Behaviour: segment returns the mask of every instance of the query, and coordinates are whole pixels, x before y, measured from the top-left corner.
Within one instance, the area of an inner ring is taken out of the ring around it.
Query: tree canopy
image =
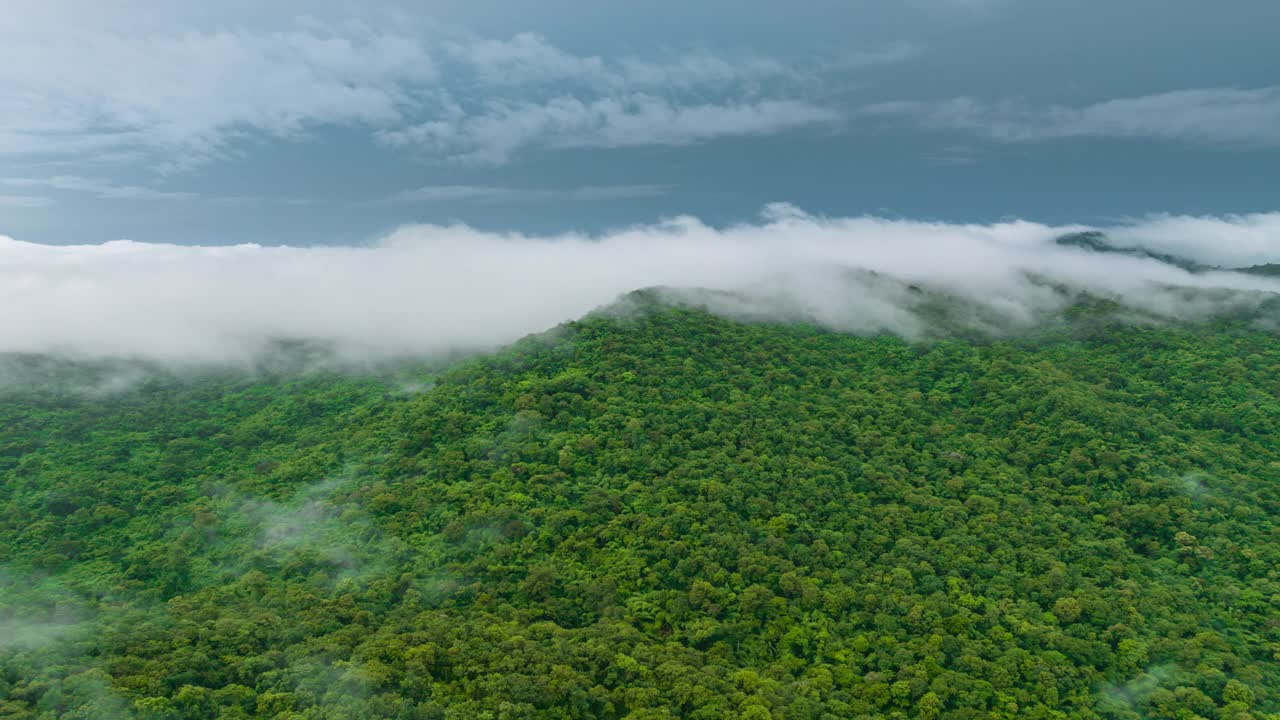
[[[690,309],[659,308],[624,317],[591,317],[483,358],[387,373],[146,371],[125,387],[102,390],[101,369],[72,363],[47,370],[61,382],[5,391],[0,414],[0,718],[630,718],[844,719],[849,718],[1277,718],[1280,702],[1280,339],[1242,326],[1143,327],[1108,324],[1017,339],[914,344],[891,337],[850,337],[803,326],[736,323]]]

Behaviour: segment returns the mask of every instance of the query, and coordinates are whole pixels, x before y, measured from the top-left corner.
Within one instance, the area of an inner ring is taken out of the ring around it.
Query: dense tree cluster
[[[109,393],[30,389],[0,401],[0,718],[743,718],[752,720],[878,718],[1276,718],[1280,701],[1280,339],[1244,328],[1091,326],[1086,330],[1002,341],[918,343],[826,333],[801,326],[742,325],[688,309],[660,308],[622,318],[594,317],[404,385],[404,376],[159,374]]]

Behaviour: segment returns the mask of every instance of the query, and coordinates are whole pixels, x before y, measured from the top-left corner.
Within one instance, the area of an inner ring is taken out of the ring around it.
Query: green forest
[[[1280,338],[1241,321],[1175,326],[1091,320],[1014,337],[921,340],[836,334],[801,324],[741,323],[686,307],[650,306],[634,313],[593,315],[483,357],[359,371],[308,366],[186,371],[130,364],[10,356],[0,400],[0,719],[513,719],[523,718],[842,720],[854,718],[1163,718],[1225,720],[1280,718]]]

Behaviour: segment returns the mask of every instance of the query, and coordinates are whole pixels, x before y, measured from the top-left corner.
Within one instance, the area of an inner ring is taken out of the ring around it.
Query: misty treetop
[[[0,415],[0,718],[734,718],[786,720],[852,718],[1278,718],[1280,705],[1280,339],[1245,326],[1143,327],[1084,321],[1074,330],[1004,341],[910,343],[890,337],[852,337],[801,326],[741,324],[690,309],[654,308],[626,317],[594,317],[441,371],[357,376],[325,371],[257,374],[140,372],[113,384],[121,369],[20,360],[56,382],[6,392]]]

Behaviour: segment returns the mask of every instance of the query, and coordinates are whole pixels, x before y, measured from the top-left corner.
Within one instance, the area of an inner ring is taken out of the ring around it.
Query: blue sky
[[[1051,223],[1109,223],[1159,213],[1206,215],[1273,211],[1280,207],[1280,4],[1272,0],[1162,1],[906,0],[899,2],[666,2],[380,2],[168,3],[155,0],[49,0],[6,8],[0,19],[0,234],[41,244],[95,243],[124,238],[148,242],[331,245],[361,243],[405,224],[463,222],[478,229],[591,233],[688,213],[716,226],[754,220],[768,203],[785,202],[817,214],[969,222],[1022,218]]]

